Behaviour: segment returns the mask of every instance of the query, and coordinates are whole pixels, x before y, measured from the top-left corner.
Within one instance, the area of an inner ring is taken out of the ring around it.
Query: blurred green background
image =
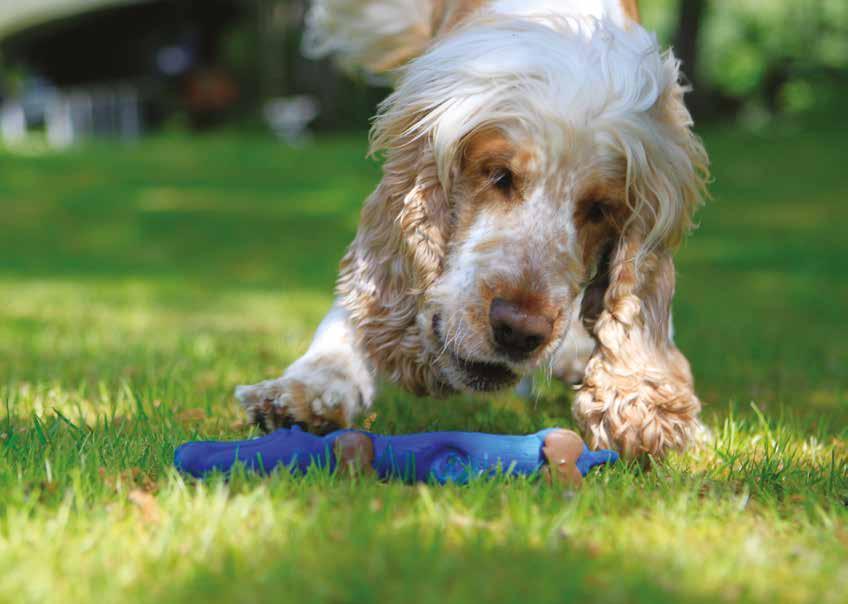
[[[299,52],[307,2],[300,0],[29,0],[4,3],[0,10],[0,101],[35,95],[45,89],[86,94],[115,88],[130,89],[139,96],[142,129],[191,127],[201,129],[226,125],[267,128],[269,101],[307,95],[317,103],[318,115],[310,121],[317,130],[364,129],[385,89],[339,73],[329,61],[306,60]],[[641,0],[644,25],[658,32],[661,44],[674,47],[695,90],[689,101],[699,121],[735,121],[752,128],[763,127],[775,115],[797,115],[838,104],[848,72],[848,3],[841,0]]]

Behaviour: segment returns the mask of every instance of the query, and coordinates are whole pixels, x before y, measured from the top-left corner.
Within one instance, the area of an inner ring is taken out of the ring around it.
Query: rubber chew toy
[[[237,461],[253,471],[268,472],[281,465],[294,472],[304,472],[312,465],[350,472],[374,472],[382,479],[399,479],[410,482],[466,483],[471,477],[501,473],[512,475],[531,475],[539,471],[551,480],[560,481],[577,486],[593,466],[617,461],[618,455],[612,451],[590,451],[576,433],[560,429],[548,429],[526,436],[499,435],[464,432],[435,432],[395,436],[387,436],[353,430],[342,430],[320,437],[295,427],[280,430],[261,438],[235,442],[219,442],[205,441],[188,443],[176,448],[174,463],[178,469],[198,478],[214,471],[228,473]]]

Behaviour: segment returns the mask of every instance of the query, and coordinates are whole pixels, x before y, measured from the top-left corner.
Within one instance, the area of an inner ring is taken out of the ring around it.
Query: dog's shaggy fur
[[[572,410],[592,446],[616,448],[631,457],[684,448],[698,431],[699,404],[688,363],[671,340],[670,310],[675,281],[672,252],[689,230],[707,178],[707,158],[684,104],[678,61],[636,22],[635,2],[612,0],[476,0],[321,0],[312,8],[308,44],[315,54],[339,53],[346,66],[358,66],[396,78],[395,92],[381,105],[371,136],[372,152],[384,155],[384,178],[363,208],[359,230],[341,264],[337,302],[321,326],[309,350],[278,379],[236,389],[252,420],[268,428],[300,422],[318,431],[346,425],[373,400],[378,375],[419,394],[441,395],[455,391],[485,391],[509,386],[545,361],[580,383]],[[508,301],[521,315],[547,327],[537,348],[524,355],[507,354],[493,339],[494,300]]]

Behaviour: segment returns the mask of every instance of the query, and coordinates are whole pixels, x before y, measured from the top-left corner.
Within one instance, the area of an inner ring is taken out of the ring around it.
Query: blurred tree
[[[672,44],[675,54],[681,62],[683,70],[694,89],[689,101],[694,112],[699,113],[701,102],[705,95],[699,85],[700,81],[698,71],[698,52],[700,35],[705,14],[706,0],[680,0],[677,12],[677,25]]]
[[[300,23],[299,15],[302,11],[302,2],[295,0],[253,0],[253,10],[256,26],[258,45],[259,86],[260,96],[265,100],[284,96],[290,89],[287,82],[289,53],[287,53],[286,42],[288,32]]]
[[[735,0],[710,5],[703,29],[701,77],[708,81],[717,99],[734,99],[738,106],[749,112],[771,114],[783,111],[804,111],[825,104],[836,88],[844,87],[848,77],[848,3],[844,0],[798,0],[791,2],[764,2],[760,0]]]

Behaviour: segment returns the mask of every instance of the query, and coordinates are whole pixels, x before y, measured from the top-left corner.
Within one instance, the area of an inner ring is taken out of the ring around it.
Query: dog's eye
[[[602,201],[593,201],[588,207],[586,214],[587,220],[593,224],[597,224],[603,221],[607,214],[608,208],[607,204]]]
[[[503,168],[498,168],[491,171],[490,175],[490,179],[493,185],[499,190],[504,193],[508,193],[513,189],[514,181],[513,173],[509,169]]]

